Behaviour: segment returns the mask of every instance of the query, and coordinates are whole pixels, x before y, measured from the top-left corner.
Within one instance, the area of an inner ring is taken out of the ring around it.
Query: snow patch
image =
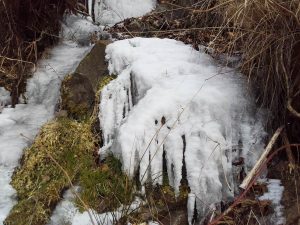
[[[114,212],[108,212],[99,214],[93,210],[89,210],[89,212],[85,211],[81,213],[78,208],[74,204],[74,200],[76,199],[75,192],[79,193],[80,189],[79,187],[75,187],[75,190],[70,189],[64,194],[63,199],[56,207],[51,217],[50,221],[47,225],[69,224],[74,225],[88,225],[99,224],[112,225],[116,223],[122,216],[123,212],[129,213],[133,212],[141,206],[142,202],[137,198],[131,205],[126,207],[122,206]],[[91,221],[90,214],[92,217],[93,222]]]
[[[86,18],[81,16],[73,15],[69,15],[65,17],[65,19],[62,24],[62,28],[61,35],[64,40],[70,40],[86,46],[89,45],[93,35],[98,38],[102,35],[104,34],[103,31],[102,27],[97,26],[93,23],[92,18],[88,17]]]
[[[194,196],[189,204],[191,209],[196,204],[198,213],[201,217],[207,213],[211,206],[221,201],[233,197],[237,187],[235,179],[233,161],[244,158],[246,171],[251,168],[263,149],[263,138],[265,134],[260,115],[256,113],[252,98],[247,90],[245,81],[240,74],[229,68],[219,66],[209,56],[175,40],[150,38],[135,38],[115,42],[109,45],[106,50],[110,73],[119,76],[104,88],[101,94],[101,98],[99,118],[103,136],[104,146],[99,150],[102,158],[110,151],[119,156],[123,164],[123,170],[133,177],[139,169],[139,178],[142,183],[149,182],[161,184],[162,180],[163,156],[165,152],[169,182],[178,195],[180,182],[184,178],[182,172],[186,170],[188,183]]]
[[[112,25],[127,18],[143,16],[145,14],[151,11],[155,8],[156,4],[156,0],[96,0],[94,6],[94,12],[96,21],[103,25]],[[89,5],[92,6],[92,0],[89,0]],[[90,12],[91,14],[91,7]]]
[[[281,181],[277,179],[267,179],[267,180],[263,182],[267,184],[268,192],[264,193],[265,194],[260,197],[259,196],[259,200],[270,200],[274,209],[275,213],[271,216],[270,221],[271,223],[275,225],[282,225],[286,223],[283,213],[284,208],[281,204],[281,201],[284,189],[285,188],[281,185]]]

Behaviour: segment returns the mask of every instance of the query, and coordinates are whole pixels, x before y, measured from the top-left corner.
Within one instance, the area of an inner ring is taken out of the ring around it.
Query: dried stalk
[[[269,142],[261,156],[250,172],[243,181],[241,185],[239,187],[243,189],[246,189],[249,185],[250,183],[253,179],[257,175],[259,170],[263,164],[265,164],[267,157],[271,151],[276,141],[283,130],[283,128],[285,127],[281,126],[276,131]]]

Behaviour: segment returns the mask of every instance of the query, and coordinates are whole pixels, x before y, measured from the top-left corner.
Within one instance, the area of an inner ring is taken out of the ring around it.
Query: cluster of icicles
[[[241,168],[232,165],[244,160],[243,168],[247,171],[253,164],[263,148],[263,141],[264,133],[261,118],[255,110],[252,99],[247,91],[245,82],[241,76],[232,69],[219,66],[208,56],[174,40],[133,38],[129,40],[118,41],[108,46],[106,50],[110,73],[119,76],[102,90],[99,116],[104,141],[104,145],[100,150],[100,154],[103,158],[109,151],[120,157],[123,164],[123,168],[132,178],[138,174],[141,184],[148,182],[162,184],[164,172],[162,168],[166,168],[169,183],[178,195],[180,186],[185,180],[191,191],[188,204],[190,224],[196,207],[200,219],[222,201],[232,198],[237,190],[238,174]]]

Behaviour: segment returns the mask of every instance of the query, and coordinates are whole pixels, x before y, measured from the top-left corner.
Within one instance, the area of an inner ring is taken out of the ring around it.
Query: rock
[[[65,110],[61,110],[57,112],[55,112],[55,117],[62,118],[64,118],[68,116],[68,112]]]
[[[102,40],[96,43],[93,48],[90,52],[80,63],[75,72],[75,73],[79,73],[83,75],[84,77],[88,78],[93,88],[93,92],[97,92],[99,82],[104,76],[108,74],[107,65],[106,61],[105,60],[105,52],[106,46],[111,42]]]
[[[94,105],[95,93],[91,84],[90,80],[85,76],[79,73],[74,73],[66,78],[63,82],[61,90],[61,95],[62,99],[61,106],[62,110],[66,110],[68,112],[68,116],[77,119],[84,119],[92,113]]]
[[[107,65],[105,61],[105,49],[109,41],[98,41],[94,46],[90,52],[80,63],[74,73],[66,77],[62,83],[61,92],[61,111],[66,110],[69,117],[76,119],[84,119],[91,115],[93,111],[95,102],[95,93],[97,92],[100,83],[108,73],[107,69]]]

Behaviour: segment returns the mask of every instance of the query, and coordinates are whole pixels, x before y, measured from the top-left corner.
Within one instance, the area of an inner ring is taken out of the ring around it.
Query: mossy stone
[[[106,47],[110,42],[108,41],[103,40],[96,42],[92,49],[86,57],[81,61],[76,70],[75,73],[79,73],[89,79],[95,93],[98,89],[98,85],[102,78],[104,76],[108,74],[107,65],[105,58],[106,53],[105,52]]]
[[[89,118],[93,111],[95,103],[96,96],[95,95],[99,90],[99,85],[107,84],[111,79],[111,76],[107,76],[108,72],[107,68],[107,64],[105,60],[105,51],[108,41],[98,41],[80,63],[74,73],[69,75],[63,80],[61,90],[61,110],[66,110],[69,117],[79,120],[83,120]]]
[[[95,98],[95,93],[93,90],[90,80],[86,77],[79,73],[74,73],[74,74],[67,76],[64,80],[62,84],[61,93],[61,109],[66,110],[71,118],[80,119],[84,119],[89,117],[93,111]]]

